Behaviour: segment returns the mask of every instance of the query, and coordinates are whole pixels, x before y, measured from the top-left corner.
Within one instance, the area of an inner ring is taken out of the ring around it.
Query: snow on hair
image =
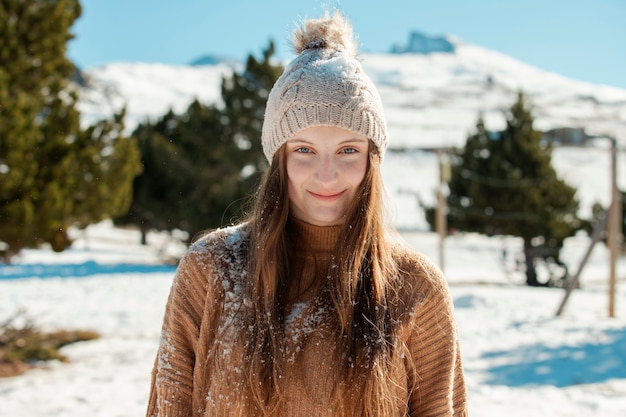
[[[293,46],[297,55],[307,50],[316,49],[328,49],[344,51],[353,57],[357,57],[357,46],[350,22],[337,11],[331,17],[328,12],[324,17],[316,19],[309,19],[304,22],[304,26],[294,31]]]

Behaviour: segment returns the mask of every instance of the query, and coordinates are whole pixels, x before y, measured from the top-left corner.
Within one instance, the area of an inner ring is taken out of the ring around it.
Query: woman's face
[[[307,128],[286,142],[286,161],[288,180],[288,192],[290,203],[290,211],[294,217],[311,224],[320,226],[337,225],[342,224],[347,210],[355,195],[358,188],[365,176],[369,157],[369,141],[367,137],[342,128],[324,126]]]

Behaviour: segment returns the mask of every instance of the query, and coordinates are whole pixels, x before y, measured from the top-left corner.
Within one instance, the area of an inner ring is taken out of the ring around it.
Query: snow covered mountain
[[[183,112],[194,99],[209,103],[217,102],[220,98],[220,83],[222,77],[232,73],[233,67],[224,64],[201,66],[177,66],[149,63],[116,63],[90,69],[82,72],[87,85],[81,89],[79,105],[83,123],[88,124],[108,116],[125,106],[127,111],[126,127],[131,132],[136,125],[150,118],[154,119],[163,115],[170,109],[178,113]]]
[[[504,112],[516,101],[518,91],[523,90],[533,108],[535,127],[544,131],[560,128],[584,128],[587,135],[615,137],[623,148],[626,144],[626,90],[577,81],[533,67],[502,54],[448,36],[446,40],[454,46],[452,51],[433,50],[433,44],[426,45],[426,53],[367,54],[362,56],[363,66],[379,88],[387,116],[391,150],[402,150],[411,152],[389,152],[383,167],[385,179],[396,208],[396,225],[405,228],[427,228],[418,200],[432,205],[438,180],[437,157],[431,152],[423,152],[424,148],[463,146],[468,135],[474,129],[478,116],[482,114],[489,130],[499,130],[505,126]],[[241,68],[242,64],[220,62],[215,65],[189,66],[137,63],[117,63],[85,70],[86,86],[82,91],[80,105],[84,124],[106,116],[125,105],[127,110],[127,127],[129,131],[145,119],[161,117],[169,108],[182,113],[194,98],[209,103],[219,103],[221,78]],[[588,216],[593,203],[600,202],[606,207],[610,200],[609,157],[606,140],[598,140],[592,148],[556,148],[553,154],[553,164],[563,179],[579,189],[578,195],[581,201],[581,215]],[[620,189],[626,188],[626,165],[621,156],[618,169]],[[417,40],[405,48],[415,48],[421,41]]]
[[[468,132],[472,130],[480,113],[484,115],[488,128],[495,130],[504,126],[503,112],[516,100],[516,92],[521,89],[525,92],[534,108],[537,128],[543,130],[568,127],[585,128],[590,135],[615,136],[622,144],[626,144],[626,90],[612,87],[581,82],[538,69],[500,53],[467,43],[453,37],[424,41],[424,36],[413,34],[405,50],[411,51],[427,49],[428,53],[413,53],[365,54],[362,58],[365,69],[379,87],[387,114],[392,148],[434,147],[463,144]],[[84,75],[89,84],[83,91],[80,106],[86,123],[104,116],[123,105],[127,106],[129,129],[149,117],[159,117],[170,108],[182,112],[194,97],[205,102],[218,102],[221,77],[231,72],[236,64],[218,61],[216,65],[175,66],[160,64],[132,63],[117,63],[85,70]]]

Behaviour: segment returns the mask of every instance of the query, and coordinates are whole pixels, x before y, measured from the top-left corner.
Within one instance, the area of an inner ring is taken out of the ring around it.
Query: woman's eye
[[[297,154],[298,153],[310,153],[311,151],[311,149],[307,147],[300,147],[296,149]]]
[[[342,149],[342,152],[347,154],[351,154],[356,153],[359,151],[355,148],[349,147],[351,148],[346,148]]]

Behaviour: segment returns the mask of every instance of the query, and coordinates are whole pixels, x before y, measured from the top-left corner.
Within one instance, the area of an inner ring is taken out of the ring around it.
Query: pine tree
[[[183,193],[186,204],[182,212],[185,229],[193,237],[205,230],[229,224],[241,213],[241,206],[246,197],[242,190],[242,174],[245,168],[245,163],[241,158],[241,151],[235,139],[226,133],[221,111],[213,106],[205,106],[195,100],[189,107],[179,128],[180,136],[180,147],[186,158],[194,168],[189,178],[189,188]]]
[[[141,125],[135,132],[141,152],[144,171],[135,181],[133,202],[128,216],[117,220],[121,223],[130,223],[138,225],[144,233],[152,229],[170,231],[176,229],[186,231],[191,239],[202,231],[231,223],[235,218],[242,215],[246,204],[267,164],[261,148],[260,137],[266,102],[269,91],[282,71],[282,67],[271,62],[275,47],[271,44],[263,53],[263,60],[249,57],[244,71],[223,79],[221,87],[223,107],[210,106],[194,101],[182,115],[176,115],[171,111],[154,124],[147,122]]]
[[[271,89],[283,70],[282,66],[273,62],[272,58],[275,52],[275,45],[271,40],[268,46],[263,52],[260,60],[249,54],[245,70],[240,74],[235,72],[232,77],[223,79],[221,89],[224,106],[221,110],[221,120],[224,136],[233,140],[236,146],[231,158],[238,166],[243,167],[238,183],[237,199],[229,208],[227,215],[241,214],[245,209],[268,164],[263,152],[260,138],[264,116],[266,102]]]
[[[152,229],[161,230],[171,230],[179,227],[181,199],[180,188],[184,181],[180,171],[185,170],[184,160],[177,158],[176,148],[172,142],[177,123],[177,117],[171,110],[154,124],[148,122],[140,124],[133,133],[133,137],[137,140],[142,166],[142,173],[134,178],[132,200],[129,212],[115,219],[117,224],[135,224],[142,232],[142,242],[145,243],[147,231]]]
[[[82,179],[70,195],[74,198],[75,209],[72,217],[75,225],[82,228],[105,219],[114,218],[127,212],[132,201],[132,188],[133,180],[141,171],[140,154],[135,140],[124,135],[124,126],[125,109],[109,119],[100,120],[80,133],[77,144],[72,153],[76,166],[75,177]]]
[[[452,168],[452,177],[449,184],[450,192],[447,202],[450,209],[448,220],[449,226],[459,230],[476,232],[488,235],[509,235],[523,238],[527,284],[531,286],[548,285],[553,283],[539,282],[535,267],[538,259],[550,260],[562,265],[559,255],[565,239],[575,233],[582,225],[577,215],[578,202],[575,196],[576,190],[558,177],[551,163],[551,147],[543,142],[541,132],[534,129],[532,115],[526,104],[524,95],[519,93],[517,102],[510,109],[505,130],[494,135],[486,131],[482,118],[478,120],[476,132],[468,138],[465,148],[458,153]]]
[[[24,247],[35,246],[47,242],[57,251],[63,250],[71,243],[67,233],[68,228],[73,225],[85,226],[91,222],[100,220],[110,214],[118,214],[127,208],[129,185],[138,169],[138,154],[133,143],[121,137],[123,112],[111,121],[104,121],[85,131],[80,128],[80,115],[76,108],[77,95],[71,84],[71,79],[76,70],[71,62],[65,57],[66,44],[72,37],[69,29],[81,12],[78,0],[35,1],[21,0],[0,0],[0,37],[3,43],[0,56],[0,255],[7,260]]]

